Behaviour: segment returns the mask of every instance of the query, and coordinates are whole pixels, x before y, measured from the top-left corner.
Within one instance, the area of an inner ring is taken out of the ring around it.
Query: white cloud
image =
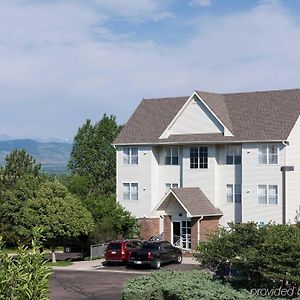
[[[189,3],[190,5],[195,6],[211,6],[212,4],[212,0],[191,0]]]
[[[109,12],[113,14],[124,18],[130,21],[136,21],[140,22],[146,19],[150,19],[156,21],[167,18],[174,17],[172,13],[165,9],[165,5],[170,1],[168,0],[108,0],[110,1],[104,0],[95,0],[96,3]]]
[[[191,34],[184,43],[167,47],[150,41],[141,40],[128,42],[105,27],[108,16],[81,2],[56,2],[45,4],[10,2],[9,5],[2,2],[0,12],[0,87],[1,91],[0,132],[18,136],[63,137],[71,137],[86,118],[99,119],[104,112],[116,114],[121,122],[125,122],[142,97],[189,95],[193,89],[230,92],[236,91],[300,87],[300,25],[279,5],[264,5],[247,12],[224,16],[202,18],[190,22]]]

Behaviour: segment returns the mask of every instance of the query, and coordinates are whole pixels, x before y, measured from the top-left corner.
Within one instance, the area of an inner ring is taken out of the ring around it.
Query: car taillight
[[[152,260],[153,258],[153,253],[149,252],[148,253],[148,260]]]

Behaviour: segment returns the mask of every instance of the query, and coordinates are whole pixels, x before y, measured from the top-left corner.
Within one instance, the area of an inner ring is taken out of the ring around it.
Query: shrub
[[[227,264],[231,266],[232,269],[237,270],[243,275],[238,281],[234,278],[229,278],[232,283],[241,285],[246,288],[267,287],[274,287],[276,282],[284,286],[287,281],[296,285],[300,285],[300,231],[297,227],[289,225],[275,225],[270,224],[259,229],[254,222],[246,224],[237,224],[229,231],[222,229],[210,236],[208,240],[200,243],[195,254],[197,260],[210,269],[221,268]]]
[[[218,281],[214,281],[209,273],[202,271],[183,272],[171,271],[161,271],[157,272],[154,272],[148,275],[134,279],[125,284],[123,292],[123,300],[172,300],[191,300],[196,299],[215,300],[220,299],[241,300],[270,299],[268,298],[260,298],[251,294],[247,291],[243,290],[235,290],[227,284],[223,284]]]
[[[50,269],[46,266],[46,262],[44,259],[44,255],[41,251],[41,246],[38,241],[40,232],[36,229],[32,243],[32,253],[29,253],[25,247],[20,247],[15,256],[10,256],[2,250],[4,246],[1,236],[0,239],[0,300],[11,300],[15,299],[30,300],[38,300],[49,299],[49,278],[51,274]]]

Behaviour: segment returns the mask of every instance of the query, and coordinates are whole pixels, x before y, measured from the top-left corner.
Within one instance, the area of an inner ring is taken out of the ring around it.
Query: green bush
[[[20,247],[15,256],[9,256],[6,252],[2,251],[4,244],[0,236],[0,300],[13,300],[17,299],[24,300],[40,300],[49,299],[49,278],[51,274],[50,269],[46,266],[46,262],[44,259],[44,255],[41,251],[41,247],[38,241],[39,232],[36,229],[35,237],[32,243],[32,253],[29,253],[25,247]]]
[[[209,273],[202,271],[183,272],[165,271],[160,271],[158,272],[154,272],[148,275],[134,279],[125,284],[123,292],[123,300],[193,300],[195,299],[216,300],[220,299],[225,300],[249,300],[270,299],[265,297],[263,298],[252,295],[247,291],[243,290],[235,290],[227,284],[222,284],[221,282],[213,280],[211,275]]]
[[[233,225],[232,230],[228,231],[222,228],[217,232],[210,236],[208,240],[200,243],[195,254],[198,261],[209,268],[213,269],[218,266],[231,265],[232,269],[240,271],[243,275],[237,280],[234,278],[228,278],[234,284],[238,284],[246,288],[253,288],[274,287],[279,284],[285,286],[286,281],[292,283],[296,286],[300,284],[300,231],[297,227],[290,225],[278,225],[270,224],[261,228],[257,227],[255,223]]]

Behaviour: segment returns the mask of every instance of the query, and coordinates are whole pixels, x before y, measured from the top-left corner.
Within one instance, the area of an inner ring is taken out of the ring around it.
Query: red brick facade
[[[209,234],[214,231],[218,229],[219,223],[219,215],[214,217],[205,217],[201,220],[199,225],[199,217],[195,217],[191,218],[191,249],[195,251],[200,240],[201,241],[206,240]],[[142,240],[143,239],[147,240],[151,237],[160,233],[160,218],[141,218],[137,220],[141,226],[141,232],[140,236]],[[163,239],[172,242],[171,229],[171,216],[165,214],[163,221]]]
[[[209,234],[218,229],[220,216],[216,216],[212,217],[204,217],[204,218],[200,223],[200,241],[203,240],[207,240]]]
[[[141,231],[140,235],[141,239],[147,240],[151,237],[160,233],[160,219],[158,218],[141,218],[137,220],[140,226],[141,224]]]
[[[163,239],[167,241],[172,242],[171,239],[171,216],[167,215],[165,216],[164,217],[164,226],[163,233],[164,231]]]
[[[198,230],[199,226],[198,223],[199,217],[195,217],[191,218],[191,248],[192,250],[196,250],[198,243],[199,243],[199,239],[198,235],[199,235]]]

